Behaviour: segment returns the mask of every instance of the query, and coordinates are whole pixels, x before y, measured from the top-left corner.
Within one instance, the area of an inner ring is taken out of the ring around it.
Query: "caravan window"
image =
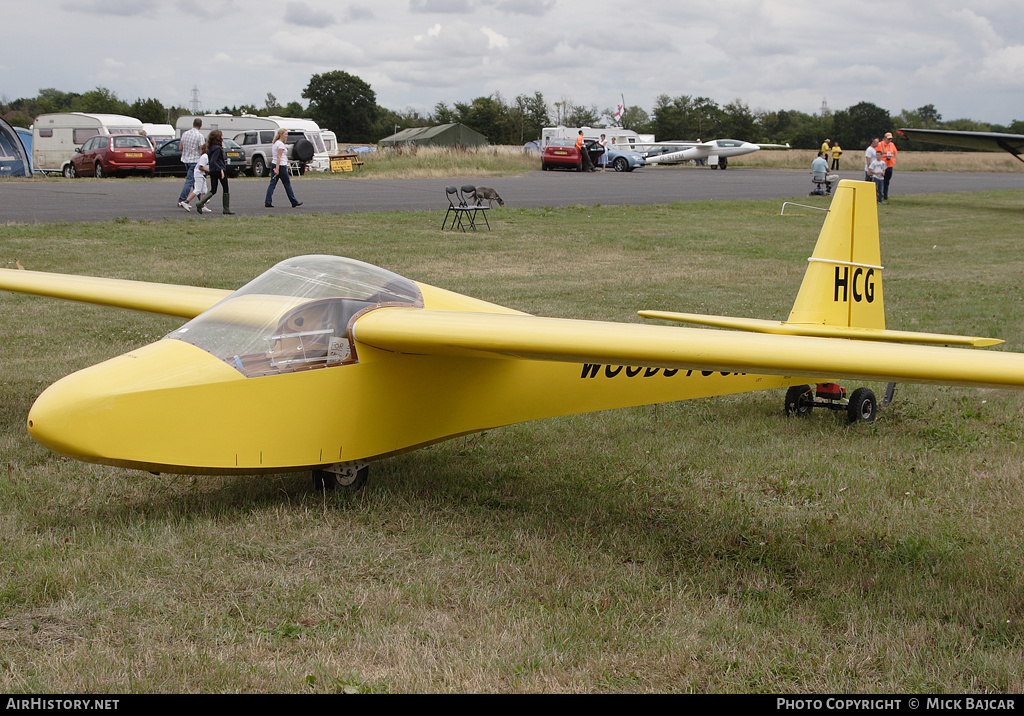
[[[73,140],[75,145],[82,145],[90,138],[98,134],[97,128],[73,128]]]

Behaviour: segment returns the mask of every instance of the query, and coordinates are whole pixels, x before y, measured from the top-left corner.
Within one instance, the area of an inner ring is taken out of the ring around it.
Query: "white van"
[[[301,173],[307,170],[326,171],[330,170],[330,160],[319,126],[313,120],[278,116],[264,117],[248,114],[240,116],[212,114],[208,115],[183,115],[177,120],[176,129],[178,136],[192,127],[194,119],[199,118],[203,123],[201,130],[205,136],[215,129],[221,130],[225,137],[232,139],[244,148],[252,175],[259,177],[268,175],[271,164],[273,136],[281,128],[289,130],[288,145],[295,145],[299,140],[306,139],[312,146],[313,150],[311,158],[303,162],[291,154],[289,160],[289,166]]]
[[[108,114],[92,114],[73,112],[41,115],[35,119],[33,126],[32,160],[34,170],[46,173],[59,173],[71,178],[71,160],[75,153],[87,140],[96,135],[131,134],[140,134],[144,126],[140,120],[127,116]]]

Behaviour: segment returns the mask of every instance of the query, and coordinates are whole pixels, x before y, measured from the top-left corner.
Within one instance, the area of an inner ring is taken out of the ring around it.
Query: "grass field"
[[[157,339],[178,323],[124,311],[0,293],[4,353],[0,369],[0,692],[522,692],[1021,693],[1024,656],[1024,395],[1003,391],[903,385],[876,423],[849,425],[837,413],[785,418],[780,391],[557,418],[488,431],[373,464],[367,486],[355,495],[313,493],[308,476],[181,477],[86,465],[51,454],[28,438],[23,421],[39,391],[62,375]],[[0,225],[0,259],[32,269],[235,288],[283,257],[306,253],[337,253],[375,263],[412,278],[537,314],[630,322],[644,308],[782,319],[789,311],[824,215],[804,208],[779,216],[780,201],[742,201],[667,205],[494,211],[489,233],[439,233],[437,212],[41,225]],[[995,350],[1024,351],[1024,303],[1020,295],[1024,199],[1019,191],[900,197],[879,209],[889,328],[996,336],[1008,341]]]

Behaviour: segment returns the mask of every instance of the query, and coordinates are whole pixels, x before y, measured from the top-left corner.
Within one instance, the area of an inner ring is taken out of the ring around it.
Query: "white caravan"
[[[330,161],[319,126],[313,120],[275,116],[265,117],[247,114],[240,116],[221,114],[203,115],[183,115],[176,121],[176,131],[178,136],[192,127],[194,119],[199,118],[203,123],[201,130],[205,136],[215,129],[220,129],[224,136],[243,146],[253,175],[259,177],[267,175],[271,164],[273,137],[277,130],[283,128],[289,130],[288,144],[294,144],[296,140],[304,138],[312,144],[313,154],[308,161],[303,162],[294,157],[290,158],[289,165],[301,173],[307,169],[318,171],[329,171]]]
[[[642,135],[632,130],[624,129],[620,127],[600,127],[596,128],[586,127],[576,127],[572,128],[563,126],[542,128],[541,149],[545,147],[554,139],[575,139],[582,130],[586,140],[598,140],[603,133],[608,142],[619,149],[635,150],[633,146],[643,143],[654,143],[654,135]]]
[[[143,123],[143,129],[158,149],[171,140],[175,139],[175,128],[169,124],[165,124]]]
[[[120,115],[71,112],[39,115],[33,123],[32,161],[34,170],[46,173],[59,173],[71,177],[71,160],[75,153],[87,140],[96,135],[139,134],[143,129],[143,123],[138,119]]]

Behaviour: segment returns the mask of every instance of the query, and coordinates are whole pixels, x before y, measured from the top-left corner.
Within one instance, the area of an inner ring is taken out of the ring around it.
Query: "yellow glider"
[[[0,288],[191,318],[160,341],[63,378],[42,392],[27,416],[30,435],[50,449],[78,460],[162,472],[225,474],[312,470],[321,484],[358,486],[365,479],[367,462],[463,434],[534,419],[620,407],[795,386],[817,379],[851,378],[1014,388],[1024,388],[1024,354],[919,345],[908,342],[991,345],[993,340],[885,330],[874,184],[844,180],[839,186],[788,322],[706,317],[700,320],[743,332],[536,317],[410,280],[369,264],[333,256],[305,256],[283,261],[236,292],[0,269]],[[693,315],[644,312],[646,316],[692,321]]]

